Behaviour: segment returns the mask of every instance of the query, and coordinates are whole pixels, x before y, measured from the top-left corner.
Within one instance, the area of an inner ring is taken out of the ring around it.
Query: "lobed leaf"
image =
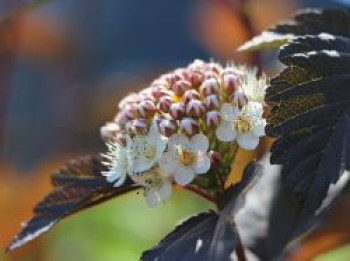
[[[262,170],[261,165],[254,163],[250,163],[244,171],[243,177],[241,182],[232,186],[226,190],[224,197],[225,208],[217,213],[213,211],[202,213],[189,219],[180,225],[172,232],[159,242],[157,246],[143,253],[141,260],[146,261],[160,261],[164,260],[168,261],[177,260],[175,261],[188,260],[194,261],[199,260],[229,260],[235,248],[239,242],[239,238],[234,221],[234,216],[242,204],[246,193],[252,186]]]
[[[265,49],[275,49],[295,39],[295,37],[307,35],[315,35],[323,33],[328,33],[334,35],[348,37],[350,36],[350,9],[343,10],[329,9],[325,10],[311,9],[307,9],[300,12],[295,16],[294,21],[281,23],[257,36],[247,42],[238,49],[242,51],[253,51]]]
[[[85,156],[70,161],[52,176],[52,182],[55,189],[50,193],[40,202],[34,208],[34,215],[28,222],[24,224],[21,230],[6,249],[10,251],[23,245],[47,231],[54,225],[65,217],[83,209],[96,205],[114,197],[125,193],[137,188],[136,186],[132,184],[131,180],[127,180],[121,187],[114,187],[109,183],[107,183],[101,173],[104,167],[101,163],[100,157],[96,156]]]
[[[350,37],[350,11],[325,10],[323,11],[305,11],[296,16],[294,23],[287,25],[279,25],[274,30],[280,33],[291,33],[295,35],[291,41],[280,49],[279,60],[288,67],[270,82],[271,86],[267,90],[266,100],[271,107],[266,130],[267,134],[278,138],[274,143],[271,149],[271,162],[277,164],[283,164],[282,174],[285,182],[292,191],[294,198],[299,207],[299,222],[304,223],[314,215],[324,199],[331,184],[336,183],[342,174],[350,165],[350,120]],[[303,34],[315,34],[311,35],[297,36]]]

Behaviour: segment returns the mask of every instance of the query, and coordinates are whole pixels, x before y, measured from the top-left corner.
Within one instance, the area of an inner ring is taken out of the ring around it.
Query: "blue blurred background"
[[[196,58],[223,61],[233,59],[251,64],[257,58],[235,52],[236,48],[251,37],[279,21],[291,18],[294,11],[303,6],[321,7],[325,6],[342,7],[349,5],[349,1],[343,0],[334,1],[310,0],[301,1],[283,0],[188,0],[167,1],[161,0],[148,1],[126,0],[43,0],[39,1],[19,0],[0,0],[0,212],[0,247],[4,247],[19,228],[19,222],[29,217],[31,208],[49,189],[49,175],[68,158],[103,150],[103,144],[99,138],[99,127],[114,116],[118,100],[130,91],[145,87],[156,76],[175,67],[183,66]],[[179,221],[191,214],[212,206],[188,192],[177,191],[171,201],[155,210],[148,210],[141,197],[133,194],[112,201],[68,219],[43,238],[9,255],[0,255],[0,260],[46,260],[50,261],[63,260],[137,260],[143,250],[152,246]],[[273,55],[263,55],[261,62],[270,68],[275,68]]]

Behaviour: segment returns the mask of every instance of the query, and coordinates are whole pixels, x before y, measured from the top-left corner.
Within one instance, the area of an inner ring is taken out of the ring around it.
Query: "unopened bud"
[[[133,126],[135,134],[142,134],[146,132],[147,132],[148,126],[146,119],[137,119],[133,121]]]
[[[118,106],[120,110],[126,109],[124,108],[127,106],[133,104],[137,102],[139,98],[138,94],[134,93],[132,93],[128,95],[119,102]]]
[[[170,108],[169,113],[172,117],[173,119],[177,120],[181,118],[185,115],[186,109],[184,105],[180,103],[173,103]]]
[[[191,88],[191,83],[185,80],[181,80],[176,82],[172,85],[172,89],[177,96],[181,96],[185,91]]]
[[[218,92],[219,88],[219,84],[216,78],[208,78],[210,79],[206,79],[202,84],[200,88],[201,93],[205,96],[207,96]]]
[[[225,68],[221,71],[221,75],[223,76],[227,74],[232,74],[238,76],[236,77],[240,77],[244,75],[244,72],[234,67],[230,66],[229,66]]]
[[[208,64],[208,70],[213,72],[218,75],[222,69],[222,68],[219,64],[211,62],[211,63]]]
[[[192,119],[194,118],[187,117],[185,118],[183,118],[180,123],[180,129],[189,136],[192,136],[198,133],[199,131],[199,124],[198,120]]]
[[[138,108],[138,112],[141,117],[145,117],[145,118],[153,116],[156,110],[156,108],[153,102],[149,100],[145,100],[141,101]]]
[[[124,146],[126,146],[126,135],[128,134],[122,133],[118,133],[116,136],[115,140],[120,144]]]
[[[162,120],[161,120],[158,126],[159,132],[163,135],[167,137],[171,136],[173,134],[177,131],[177,125],[175,121],[173,120],[168,119],[164,119]]]
[[[231,94],[230,99],[231,103],[235,106],[239,108],[241,108],[248,104],[248,99],[241,88],[240,89]]]
[[[205,110],[205,109],[201,101],[197,100],[191,100],[186,106],[186,115],[190,117],[198,118],[198,117],[202,116]]]
[[[204,75],[204,79],[216,78],[217,76],[217,74],[212,71],[205,71]]]
[[[127,118],[131,120],[131,119],[135,119],[138,115],[138,111],[137,110],[138,108],[136,104],[129,104],[128,106],[127,104],[123,110],[124,113]]]
[[[204,73],[202,71],[198,70],[192,70],[191,78],[190,81],[193,87],[194,86],[196,89],[199,85],[200,86],[204,79]]]
[[[223,84],[224,88],[228,95],[232,93],[236,90],[237,90],[238,86],[238,79],[236,75],[232,74],[227,74],[223,75]]]
[[[205,98],[204,103],[205,106],[207,110],[211,110],[219,108],[219,103],[218,96],[216,94],[212,94]]]
[[[184,104],[188,104],[190,101],[195,99],[198,100],[200,99],[200,94],[198,93],[199,92],[193,89],[192,89],[185,91],[185,92],[182,97],[182,101]]]
[[[215,127],[219,126],[220,122],[220,115],[218,111],[213,110],[206,113],[206,123],[208,127]]]
[[[168,89],[164,86],[166,85],[152,85],[152,94],[156,100],[158,100],[162,97],[168,95]]]
[[[180,68],[174,71],[175,75],[179,78],[177,79],[183,80],[190,81],[191,77],[191,72],[186,68]]]
[[[172,98],[168,96],[164,96],[162,97],[161,97],[157,105],[157,109],[165,113],[168,113],[170,109],[170,107],[172,103]]]

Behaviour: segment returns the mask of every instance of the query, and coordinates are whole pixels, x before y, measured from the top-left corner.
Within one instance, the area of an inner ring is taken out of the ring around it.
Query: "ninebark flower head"
[[[175,183],[181,186],[186,186],[196,183],[200,186],[213,186],[218,177],[214,172],[220,172],[224,177],[228,175],[227,171],[238,147],[248,150],[253,150],[258,146],[260,137],[264,135],[264,130],[266,123],[263,117],[266,77],[257,77],[257,70],[231,64],[224,67],[217,63],[197,60],[185,67],[177,69],[162,75],[151,83],[148,87],[138,93],[131,93],[119,103],[119,111],[113,120],[101,128],[101,134],[107,145],[108,151],[105,156],[107,169],[103,174],[109,182],[113,182],[116,186],[121,185],[128,176],[136,183],[143,187],[147,205],[156,206],[158,202],[167,200],[171,193],[171,184]]]

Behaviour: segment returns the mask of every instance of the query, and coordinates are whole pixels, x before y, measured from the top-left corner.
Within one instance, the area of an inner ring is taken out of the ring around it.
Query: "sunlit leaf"
[[[57,172],[53,175],[52,180],[55,189],[45,197],[42,201],[38,203],[34,209],[34,215],[28,222],[24,224],[22,229],[7,248],[7,250],[12,250],[23,245],[37,237],[48,230],[63,218],[80,210],[87,208],[105,201],[118,195],[123,194],[137,188],[129,179],[120,187],[115,188],[109,183],[107,183],[101,173],[104,167],[101,163],[100,157],[86,156],[70,161]]]
[[[275,49],[285,44],[290,40],[297,36],[310,35],[315,35],[326,32],[338,36],[350,36],[350,10],[334,10],[330,9],[326,10],[308,9],[300,12],[295,16],[294,21],[282,23],[266,31],[247,42],[239,48],[242,51],[252,51],[266,49]]]

